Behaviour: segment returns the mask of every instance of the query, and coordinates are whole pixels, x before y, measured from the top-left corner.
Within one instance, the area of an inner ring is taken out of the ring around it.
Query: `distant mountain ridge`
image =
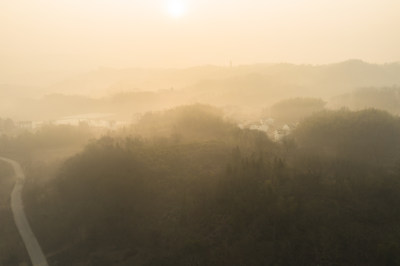
[[[85,113],[114,113],[121,117],[128,118],[137,113],[163,109],[183,104],[198,103],[204,103],[219,106],[237,106],[254,110],[259,110],[284,98],[303,97],[313,97],[322,98],[327,100],[336,96],[350,93],[357,89],[369,87],[387,87],[400,86],[400,63],[380,64],[372,64],[357,60],[349,60],[341,63],[322,65],[267,64],[258,64],[229,67],[211,66],[204,66],[182,69],[141,69],[137,68],[123,69],[102,68],[64,80],[42,90],[42,94],[35,90],[34,97],[30,88],[6,86],[0,85],[0,117],[11,117],[17,119],[34,119],[45,120]]]
[[[359,60],[349,60],[341,63],[321,65],[300,65],[283,63],[279,64],[260,64],[225,67],[211,65],[180,69],[144,69],[136,68],[124,69],[102,68],[57,83],[48,88],[47,91],[69,94],[80,94],[102,96],[112,93],[124,91],[153,90],[193,88],[205,83],[219,84],[224,83],[228,84],[240,80],[253,81],[262,76],[268,86],[268,81],[278,81],[296,85],[301,87],[314,89],[323,85],[327,89],[332,90],[340,86],[344,90],[350,88],[368,86],[386,86],[400,84],[400,63],[378,64],[372,64]]]

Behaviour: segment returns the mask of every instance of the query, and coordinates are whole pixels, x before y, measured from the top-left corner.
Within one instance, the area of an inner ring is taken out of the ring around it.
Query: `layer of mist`
[[[400,64],[375,65],[356,60],[330,65],[307,65],[273,64],[226,67],[209,66],[184,69],[103,69],[57,81],[50,79],[34,89],[17,84],[0,85],[0,156],[20,161],[26,175],[23,197],[28,219],[50,265],[328,265],[400,265],[400,106]],[[0,162],[0,202],[1,222],[0,265],[28,265],[29,260],[14,225],[8,198],[15,181],[12,170],[7,164]]]

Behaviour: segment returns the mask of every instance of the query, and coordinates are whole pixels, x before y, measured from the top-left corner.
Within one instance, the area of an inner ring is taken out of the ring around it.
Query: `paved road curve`
[[[25,176],[20,165],[15,161],[6,158],[0,157],[0,159],[12,165],[15,173],[16,183],[12,192],[11,197],[11,207],[13,214],[15,223],[24,243],[27,250],[33,266],[48,266],[48,263],[36,238],[32,231],[28,221],[25,214],[21,195],[25,180]]]

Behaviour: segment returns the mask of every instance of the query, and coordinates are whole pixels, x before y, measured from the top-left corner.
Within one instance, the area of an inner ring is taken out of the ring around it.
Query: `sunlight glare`
[[[186,7],[184,3],[180,1],[173,1],[169,2],[167,7],[167,11],[170,16],[174,18],[179,18],[184,16],[186,12]]]

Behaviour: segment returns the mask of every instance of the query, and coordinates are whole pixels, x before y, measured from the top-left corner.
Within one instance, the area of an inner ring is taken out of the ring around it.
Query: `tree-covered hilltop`
[[[177,138],[177,141],[202,141],[224,139],[232,136],[232,133],[236,130],[236,126],[223,119],[223,113],[220,109],[207,105],[198,104],[192,105],[182,106],[162,112],[146,113],[133,128],[135,133],[141,136],[150,137],[173,137]]]
[[[355,162],[362,162],[375,165],[392,167],[400,161],[400,118],[393,116],[386,112],[374,109],[352,112],[345,109],[338,111],[325,111],[310,117],[298,126],[294,135],[299,146],[299,148],[307,150],[309,153],[321,155],[323,157],[331,157],[335,159],[347,160]]]
[[[387,113],[375,110],[322,112],[305,119],[282,144],[272,143],[263,132],[239,129],[224,119],[219,111],[209,106],[195,105],[178,108],[161,113],[146,115],[132,132],[132,136],[109,136],[91,142],[82,152],[66,161],[54,178],[43,184],[31,181],[26,192],[27,208],[34,228],[53,265],[400,265],[400,179],[399,154],[400,120]]]
[[[198,104],[177,107],[163,112],[155,112],[146,114],[127,132],[122,136],[135,136],[139,138],[160,142],[160,141],[173,142],[176,144],[183,144],[211,142],[221,142],[226,145],[235,147],[240,146],[242,150],[250,153],[259,152],[271,153],[275,151],[276,145],[262,132],[246,129],[241,129],[229,119],[224,117],[224,114],[221,109],[208,105]]]
[[[326,104],[322,99],[316,98],[292,98],[288,99],[285,99],[278,102],[271,106],[270,108],[263,111],[263,116],[267,117],[271,117],[275,120],[278,125],[287,124],[297,123],[309,116],[320,111],[324,110],[325,104]]]

